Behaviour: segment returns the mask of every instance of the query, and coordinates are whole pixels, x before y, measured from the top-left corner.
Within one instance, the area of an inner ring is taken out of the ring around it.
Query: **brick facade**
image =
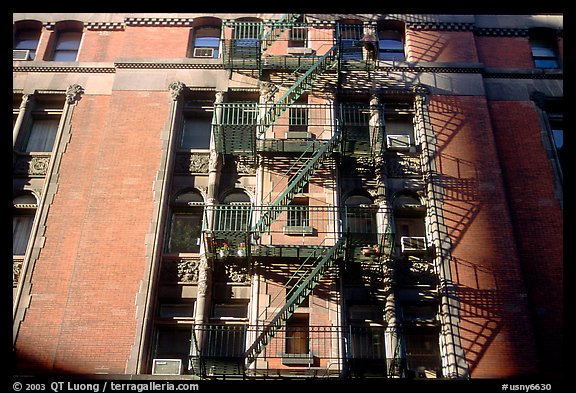
[[[356,154],[348,164],[329,156],[298,197],[315,207],[342,208],[348,195],[370,199],[380,213],[394,214],[394,196],[408,194],[421,197],[427,210],[426,235],[441,239],[426,261],[434,266],[438,287],[419,286],[394,287],[389,267],[416,259],[396,255],[397,260],[376,268],[380,275],[366,280],[369,258],[351,265],[350,253],[338,260],[310,295],[309,304],[294,314],[307,315],[311,326],[325,327],[348,323],[347,307],[365,307],[364,291],[380,309],[389,362],[397,331],[423,328],[401,322],[403,294],[434,293],[439,311],[452,309],[451,316],[439,315],[421,331],[441,335],[439,378],[503,378],[539,374],[557,377],[563,344],[562,181],[556,173],[545,110],[532,100],[535,92],[555,99],[562,98],[562,70],[535,70],[527,31],[540,23],[519,15],[514,23],[501,16],[425,16],[432,21],[417,25],[405,14],[405,60],[355,63],[350,69],[327,68],[294,106],[315,105],[319,118],[307,118],[298,111],[286,112],[267,134],[282,142],[283,149],[251,162],[253,151],[225,154],[218,150],[218,137],[235,144],[248,126],[218,129],[220,103],[266,103],[265,81],[283,85],[275,100],[299,77],[264,63],[248,71],[226,65],[221,46],[221,59],[190,58],[192,20],[202,15],[185,15],[181,18],[132,18],[109,14],[70,15],[70,20],[84,19],[77,62],[50,62],[51,50],[61,27],[56,20],[44,20],[35,61],[14,61],[15,128],[22,136],[39,113],[16,107],[29,96],[56,97],[65,103],[58,133],[62,140],[51,154],[52,165],[43,176],[16,173],[13,195],[32,190],[39,196],[36,228],[15,289],[14,346],[19,373],[150,374],[163,329],[190,329],[192,323],[216,321],[214,308],[225,301],[250,304],[244,322],[253,321],[288,282],[284,274],[298,266],[289,254],[301,246],[323,246],[325,238],[288,235],[280,220],[260,240],[282,239],[289,247],[280,255],[260,255],[251,270],[243,270],[240,262],[224,271],[224,262],[209,254],[207,241],[198,252],[167,252],[176,214],[190,214],[196,204],[178,205],[178,193],[194,190],[208,206],[221,206],[232,191],[242,190],[256,206],[277,196],[294,181],[285,174],[299,160],[285,151],[296,146],[286,135],[301,120],[322,130],[313,136],[320,147],[335,134],[331,118],[341,103],[362,105],[372,128],[384,115],[391,124],[409,113],[415,126],[411,151],[388,151],[383,133],[381,155]],[[213,133],[210,149],[182,149],[180,130],[190,112],[210,121]],[[321,57],[332,46],[332,30],[337,21],[312,21],[307,44]],[[295,59],[283,53],[291,49],[286,29],[266,53],[269,59]],[[326,370],[338,364],[328,356],[338,351],[326,343],[324,355],[311,366]],[[285,371],[299,368],[284,364],[284,355],[266,360],[267,368]],[[180,319],[162,315],[193,303],[195,310]],[[75,83],[84,89],[75,101],[65,94]],[[331,213],[322,215],[322,230],[335,227]],[[337,268],[350,272],[362,265],[361,270],[338,282]],[[205,240],[208,216],[203,212],[200,238]],[[242,19],[240,14],[214,15],[223,21]],[[29,157],[15,142],[15,160]],[[309,219],[298,215],[299,227],[313,227]],[[440,193],[432,198],[426,193],[432,181]],[[563,55],[563,37],[558,33],[559,62]],[[380,234],[389,219],[377,217]],[[232,27],[222,25],[223,37],[232,35]],[[426,137],[433,143],[429,150],[420,150]],[[413,103],[423,94],[425,110]],[[15,13],[15,33],[22,17]],[[430,216],[436,206],[441,216]],[[280,19],[276,14],[262,20]]]

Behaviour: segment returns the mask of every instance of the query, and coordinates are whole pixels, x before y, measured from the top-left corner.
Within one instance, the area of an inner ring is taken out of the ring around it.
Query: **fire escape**
[[[285,327],[288,320],[325,277],[327,272],[345,258],[358,257],[366,243],[361,236],[351,236],[348,217],[354,212],[372,217],[382,213],[370,208],[347,209],[343,206],[300,206],[293,204],[319,172],[328,171],[348,152],[358,151],[369,157],[383,147],[379,129],[369,137],[355,135],[356,126],[370,119],[355,114],[381,109],[342,103],[337,105],[307,103],[306,95],[320,84],[337,86],[344,60],[350,57],[350,49],[338,33],[310,51],[296,46],[299,56],[286,56],[275,53],[275,46],[305,39],[306,24],[298,22],[299,14],[287,14],[275,22],[225,22],[223,28],[223,44],[222,55],[225,68],[237,72],[243,72],[261,81],[264,74],[272,81],[265,99],[258,102],[224,102],[215,105],[213,123],[217,152],[225,156],[244,156],[257,168],[271,162],[280,163],[284,171],[274,187],[269,190],[259,206],[235,205],[207,206],[204,230],[208,255],[214,258],[241,257],[250,261],[270,257],[293,257],[301,263],[288,281],[284,305],[273,310],[265,309],[258,319],[258,324],[226,332],[220,328],[204,327],[202,336],[192,335],[191,364],[195,374],[207,376],[223,367],[234,368],[239,375],[251,368],[257,368],[257,359]],[[391,221],[376,237],[378,259],[384,260],[391,255],[394,237]],[[301,234],[303,238],[314,231],[319,235],[316,242],[304,241],[298,245],[286,241],[288,235]],[[353,351],[349,348],[339,355],[341,361]],[[342,336],[349,333],[339,329],[335,334]],[[312,138],[308,129],[314,126],[316,131]]]

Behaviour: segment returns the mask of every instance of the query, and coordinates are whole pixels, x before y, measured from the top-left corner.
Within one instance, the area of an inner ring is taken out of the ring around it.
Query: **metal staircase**
[[[338,49],[339,45],[335,44],[310,67],[307,71],[303,73],[289,89],[275,102],[267,105],[266,111],[260,118],[258,122],[260,126],[258,133],[258,137],[264,134],[271,125],[293,104],[300,98],[305,91],[309,90],[320,75],[325,71],[333,67],[337,61],[338,57]],[[280,89],[277,88],[272,90],[272,95]],[[298,69],[294,72],[300,72]]]
[[[289,293],[285,304],[275,316],[265,325],[252,345],[247,349],[246,354],[247,366],[252,363],[270,341],[276,333],[294,313],[301,303],[311,294],[315,287],[321,280],[328,269],[333,265],[341,251],[344,239],[341,237],[333,246],[324,248],[324,252],[318,256],[312,265],[313,267],[308,274],[300,278]]]
[[[317,151],[313,155],[303,166],[299,168],[297,172],[290,180],[287,187],[284,190],[261,216],[253,229],[253,233],[256,238],[260,237],[262,233],[266,232],[271,224],[282,211],[283,207],[289,205],[294,198],[303,188],[309,181],[315,172],[323,165],[325,160],[329,156],[340,141],[340,132],[338,126],[330,140]]]
[[[266,31],[263,35],[262,40],[262,50],[263,52],[267,50],[282,34],[287,29],[291,26],[291,24],[298,20],[301,14],[285,14],[278,20],[272,22],[270,29]]]

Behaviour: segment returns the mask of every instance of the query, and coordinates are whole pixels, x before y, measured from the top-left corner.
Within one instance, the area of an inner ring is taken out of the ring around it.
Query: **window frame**
[[[82,41],[84,35],[82,29],[63,29],[58,31],[53,45],[53,49],[51,55],[51,61],[73,62],[77,61]],[[70,36],[75,35],[77,39],[73,39],[66,42],[62,42],[62,37]],[[74,53],[74,59],[73,59],[67,57]],[[59,48],[60,45],[64,45],[64,48]],[[65,56],[65,58],[60,58],[61,56]],[[71,45],[70,48],[66,46]]]

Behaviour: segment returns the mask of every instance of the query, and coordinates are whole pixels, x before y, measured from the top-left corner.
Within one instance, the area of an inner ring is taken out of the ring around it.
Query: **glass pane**
[[[194,46],[197,47],[203,47],[218,48],[219,44],[219,38],[217,37],[198,37],[195,39]]]
[[[27,245],[30,237],[32,226],[33,220],[33,216],[29,215],[24,215],[20,216],[13,216],[13,255],[24,255],[26,251]]]
[[[199,252],[200,246],[202,219],[202,213],[196,214],[177,214],[173,216],[168,252]]]
[[[59,122],[59,119],[36,119],[33,123],[26,147],[25,152],[51,152],[53,148]]]
[[[561,129],[552,129],[553,137],[555,145],[557,149],[561,149],[563,146],[563,130]]]
[[[535,66],[536,68],[549,69],[554,69],[559,68],[558,62],[554,59],[535,59]]]
[[[533,46],[531,50],[532,50],[532,55],[535,57],[555,57],[555,53],[553,49],[549,47],[539,47]]]
[[[30,50],[32,59],[34,58],[34,53],[38,45],[40,33],[39,31],[31,30],[25,30],[27,31],[22,31],[18,33],[14,47],[14,49],[21,50]]]
[[[53,57],[53,61],[75,61],[77,56],[77,51],[55,51]]]
[[[391,39],[382,39],[380,40],[379,41],[379,47],[382,51],[382,49],[390,50],[403,51],[404,46],[402,42],[403,41]]]
[[[211,122],[209,118],[186,118],[185,120],[183,133],[181,141],[180,147],[192,149],[209,149],[210,145],[211,129]]]
[[[82,32],[65,32],[60,34],[55,48],[58,52],[58,50],[72,50],[76,51],[79,49]]]

